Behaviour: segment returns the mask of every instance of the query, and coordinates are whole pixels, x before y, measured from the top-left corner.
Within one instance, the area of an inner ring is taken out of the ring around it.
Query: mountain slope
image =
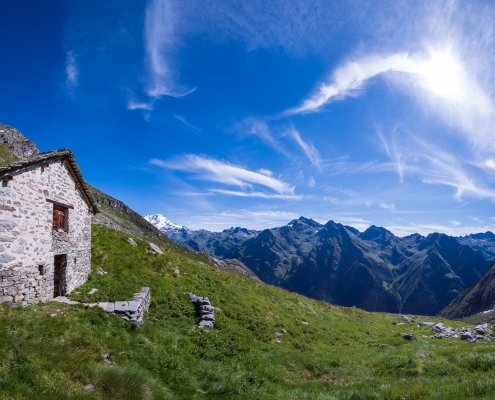
[[[468,343],[458,340],[424,339],[422,335],[433,335],[431,328],[417,326],[424,318],[416,317],[416,323],[410,323],[394,314],[369,313],[355,308],[336,307],[220,270],[181,252],[170,250],[161,255],[147,253],[148,243],[135,237],[138,247],[132,247],[127,241],[128,234],[103,226],[94,226],[92,245],[92,270],[89,281],[70,295],[73,300],[90,302],[128,299],[139,287],[150,286],[151,307],[139,329],[123,321],[118,314],[109,315],[100,309],[52,302],[31,307],[11,309],[0,306],[0,362],[3,367],[0,376],[0,398],[31,399],[73,398],[118,399],[288,399],[333,398],[338,399],[469,398],[493,395],[493,349],[490,342]],[[198,329],[198,312],[188,296],[188,292],[208,297],[215,309],[215,329]],[[407,341],[401,336],[405,332],[412,332],[418,340]],[[461,327],[460,323],[440,320],[447,325]],[[99,289],[95,294],[89,295],[91,288]],[[104,270],[108,274],[100,275],[96,270]]]
[[[463,318],[488,310],[495,308],[495,261],[486,274],[474,285],[460,294],[446,307],[441,311],[441,315],[453,319]]]
[[[35,144],[35,143],[29,140],[20,132],[16,129],[7,125],[0,124],[0,165],[5,165],[26,157],[40,153]]]
[[[330,221],[325,226],[302,217],[282,227],[264,230],[257,236],[242,243],[226,256],[238,259],[248,266],[264,281],[314,298],[348,306],[355,306],[371,311],[403,312],[427,315],[434,315],[452,301],[457,295],[480,279],[489,266],[483,256],[469,247],[461,244],[455,238],[442,234],[432,234],[427,237],[415,234],[401,239],[384,228],[373,226],[361,233],[349,229],[341,224]]]
[[[483,233],[479,233],[467,235],[463,237],[455,238],[462,244],[467,245],[479,252],[488,260],[493,260],[495,257],[495,234],[489,231]]]

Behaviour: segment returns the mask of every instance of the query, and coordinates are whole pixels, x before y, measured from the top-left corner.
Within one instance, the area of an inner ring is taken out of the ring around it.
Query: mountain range
[[[454,237],[439,233],[433,233],[425,237],[415,234],[400,238],[384,228],[373,226],[362,232],[354,228],[330,221],[323,225],[311,219],[301,217],[281,227],[256,231],[239,228],[231,228],[221,232],[195,231],[171,223],[163,224],[161,231],[177,243],[219,258],[237,259],[251,269],[263,281],[314,298],[345,306],[354,306],[370,311],[400,312],[427,315],[435,315],[448,305],[456,296],[477,283],[490,267],[495,244],[494,235],[490,232],[462,237]],[[162,218],[148,215],[146,219],[151,222]]]

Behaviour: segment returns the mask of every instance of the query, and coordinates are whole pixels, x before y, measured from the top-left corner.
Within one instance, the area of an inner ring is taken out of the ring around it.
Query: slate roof
[[[60,160],[65,158],[68,160],[73,171],[77,182],[81,184],[81,188],[83,191],[93,210],[93,214],[99,212],[97,204],[89,188],[89,186],[85,181],[72,152],[68,149],[58,149],[60,150],[51,151],[37,154],[0,167],[0,181],[7,173],[14,173],[34,165],[40,164],[46,161]]]

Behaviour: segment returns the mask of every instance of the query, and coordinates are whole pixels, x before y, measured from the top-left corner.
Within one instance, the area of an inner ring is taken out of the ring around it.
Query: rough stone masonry
[[[91,225],[92,215],[98,210],[72,154],[68,149],[34,155],[0,168],[0,303],[8,303],[14,306],[23,306],[49,300],[55,296],[68,294],[86,281],[90,272],[91,240]],[[54,229],[55,210],[61,215],[62,227]]]

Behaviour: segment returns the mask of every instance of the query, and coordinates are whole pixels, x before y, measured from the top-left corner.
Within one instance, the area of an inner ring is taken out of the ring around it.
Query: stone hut
[[[68,294],[86,281],[90,272],[91,244],[91,226],[92,216],[98,211],[96,203],[83,177],[71,151],[67,149],[53,151],[33,155],[0,168],[0,303],[8,303],[13,306],[25,306]]]

